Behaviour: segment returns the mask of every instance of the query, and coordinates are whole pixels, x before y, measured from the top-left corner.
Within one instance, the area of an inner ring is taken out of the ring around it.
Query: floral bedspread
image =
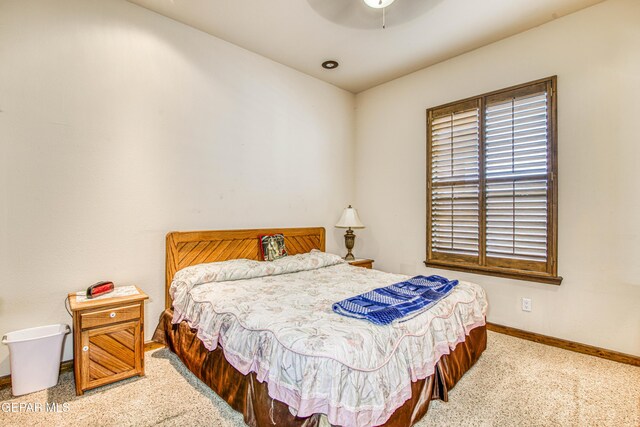
[[[220,343],[229,362],[243,374],[255,372],[259,381],[267,381],[270,396],[285,403],[299,416],[303,417],[318,413],[326,414],[331,424],[349,426],[381,425],[411,396],[411,382],[433,374],[436,362],[462,341],[470,330],[485,323],[487,303],[484,291],[479,285],[461,281],[451,294],[427,311],[405,321],[381,327],[367,321],[338,315],[331,310],[334,302],[380,287],[406,280],[407,276],[350,266],[335,255],[314,251],[308,254],[287,257],[271,262],[236,260],[189,267],[177,272],[170,290],[174,303],[174,324],[186,320],[210,351]]]

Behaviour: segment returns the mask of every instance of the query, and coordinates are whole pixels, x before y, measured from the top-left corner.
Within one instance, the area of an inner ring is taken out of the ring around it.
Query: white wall
[[[324,225],[328,230],[328,250],[343,252],[342,231],[332,228],[344,205],[353,201],[368,229],[357,230],[356,255],[376,258],[376,268],[410,274],[430,272],[473,280],[486,287],[491,303],[489,321],[634,354],[640,355],[640,171],[640,147],[634,125],[640,115],[640,1],[612,0],[357,95],[357,115],[351,94],[121,0],[88,1],[76,0],[46,1],[0,0],[0,332],[70,320],[62,306],[65,295],[102,279],[141,286],[148,294],[146,334],[149,339],[163,306],[164,235],[171,230]],[[560,287],[425,268],[425,108],[554,74],[559,77],[560,232],[559,272],[566,278]],[[9,372],[7,347],[0,345],[0,376]],[[533,297],[533,313],[519,310],[521,296]],[[67,340],[64,357],[71,358],[71,339]]]
[[[63,304],[67,292],[79,290],[98,280],[113,280],[117,285],[137,284],[151,296],[146,311],[146,336],[149,340],[164,305],[164,235],[171,230],[214,229],[291,226],[326,226],[329,251],[343,251],[342,232],[332,227],[353,194],[354,95],[122,0],[86,1],[46,1],[0,0],[0,334],[17,329],[59,322],[71,323]],[[0,376],[9,372],[8,348],[0,345]],[[64,359],[71,358],[71,338],[67,339]]]
[[[512,37],[358,94],[356,100],[356,206],[367,229],[358,232],[356,254],[375,258],[377,268],[409,274],[434,273],[476,281],[487,290],[490,303],[489,321],[640,356],[640,143],[638,139],[638,120],[640,109],[640,2],[635,0],[610,0]],[[558,75],[559,181],[559,274],[565,277],[561,287],[424,268],[426,233],[425,110],[430,107],[552,75]],[[526,313],[520,310],[520,297],[533,298],[533,312]]]

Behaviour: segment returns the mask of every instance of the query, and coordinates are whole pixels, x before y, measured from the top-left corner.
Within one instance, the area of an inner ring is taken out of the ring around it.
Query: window
[[[458,270],[556,284],[560,284],[562,278],[557,276],[557,161],[556,132],[556,78],[552,77],[427,110],[427,257],[425,264],[430,267]]]

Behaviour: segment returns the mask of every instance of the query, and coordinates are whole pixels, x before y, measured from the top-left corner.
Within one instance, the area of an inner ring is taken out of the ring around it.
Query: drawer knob
[[[83,346],[82,351],[86,352],[87,351],[89,350],[89,346],[85,346],[87,345]]]
[[[116,317],[116,313],[115,312],[111,312],[109,315],[111,319],[112,318]]]

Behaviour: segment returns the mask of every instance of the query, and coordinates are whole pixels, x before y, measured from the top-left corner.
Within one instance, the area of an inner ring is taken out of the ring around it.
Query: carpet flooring
[[[640,426],[640,368],[567,351],[495,333],[489,332],[487,349],[475,366],[466,374],[449,395],[449,403],[433,401],[426,416],[416,425],[420,427],[438,426]],[[189,372],[168,349],[160,349],[146,354],[146,377],[126,380],[88,392],[82,397],[75,397],[72,373],[62,374],[57,387],[13,399],[8,388],[0,390],[0,426],[191,426],[233,427],[244,425],[242,417]],[[11,403],[35,404],[58,403],[58,412],[33,411],[10,412]]]

